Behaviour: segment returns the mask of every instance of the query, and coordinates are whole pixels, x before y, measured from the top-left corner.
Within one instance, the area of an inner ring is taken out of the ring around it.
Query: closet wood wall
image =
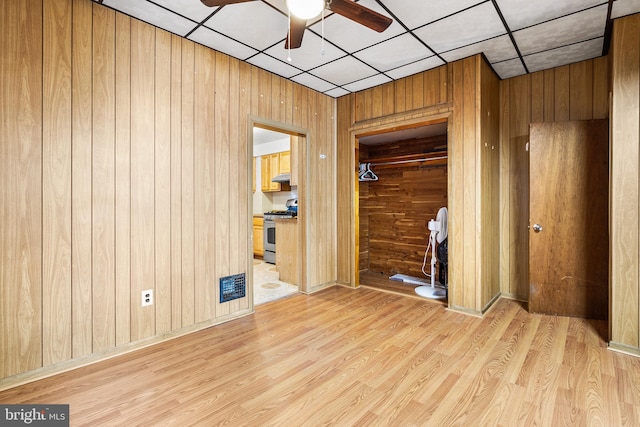
[[[251,264],[249,197],[250,160],[248,153],[250,119],[309,130],[300,156],[314,155],[308,167],[302,159],[300,188],[305,192],[299,227],[312,243],[304,252],[304,286],[311,291],[336,281],[334,128],[335,100],[317,92],[87,0],[26,0],[0,2],[0,20],[5,23],[0,38],[0,142],[0,258],[0,387],[86,363],[252,312],[250,296],[221,305],[217,289],[219,277],[246,271]],[[141,307],[141,291],[153,288],[156,302],[150,307]],[[321,152],[329,160],[317,161]]]
[[[389,276],[397,273],[424,278],[422,268],[425,252],[429,244],[428,221],[434,218],[442,206],[447,206],[447,159],[426,162],[421,161],[394,165],[382,165],[370,167],[380,180],[371,182],[359,182],[360,192],[359,204],[360,270],[367,270]],[[360,145],[360,162],[383,162],[406,161],[428,156],[435,157],[446,156],[447,135],[402,141],[369,146]],[[426,271],[430,271],[431,254],[427,259]],[[441,151],[433,152],[436,147]]]

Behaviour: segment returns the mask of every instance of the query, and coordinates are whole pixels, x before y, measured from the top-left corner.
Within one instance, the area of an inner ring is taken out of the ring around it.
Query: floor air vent
[[[220,278],[220,303],[227,302],[236,299],[245,297],[246,294],[245,275],[244,273]]]

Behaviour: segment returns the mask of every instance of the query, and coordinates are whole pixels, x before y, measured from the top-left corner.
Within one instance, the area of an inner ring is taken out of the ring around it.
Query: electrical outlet
[[[141,302],[142,307],[153,305],[153,289],[148,289],[150,290],[146,290],[142,291],[142,295]]]

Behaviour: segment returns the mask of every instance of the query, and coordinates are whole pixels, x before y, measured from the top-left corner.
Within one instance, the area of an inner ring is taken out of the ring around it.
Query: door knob
[[[537,233],[543,230],[543,227],[539,224],[535,223],[537,224],[534,224],[532,228],[533,228],[533,231]]]

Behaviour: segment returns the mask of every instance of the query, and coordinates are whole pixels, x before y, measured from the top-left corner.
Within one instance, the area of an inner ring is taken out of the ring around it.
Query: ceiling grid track
[[[509,27],[496,1],[497,0],[491,0],[492,3],[503,24],[508,35],[514,47],[525,71],[528,75],[529,71],[526,64],[518,46],[512,32]]]

